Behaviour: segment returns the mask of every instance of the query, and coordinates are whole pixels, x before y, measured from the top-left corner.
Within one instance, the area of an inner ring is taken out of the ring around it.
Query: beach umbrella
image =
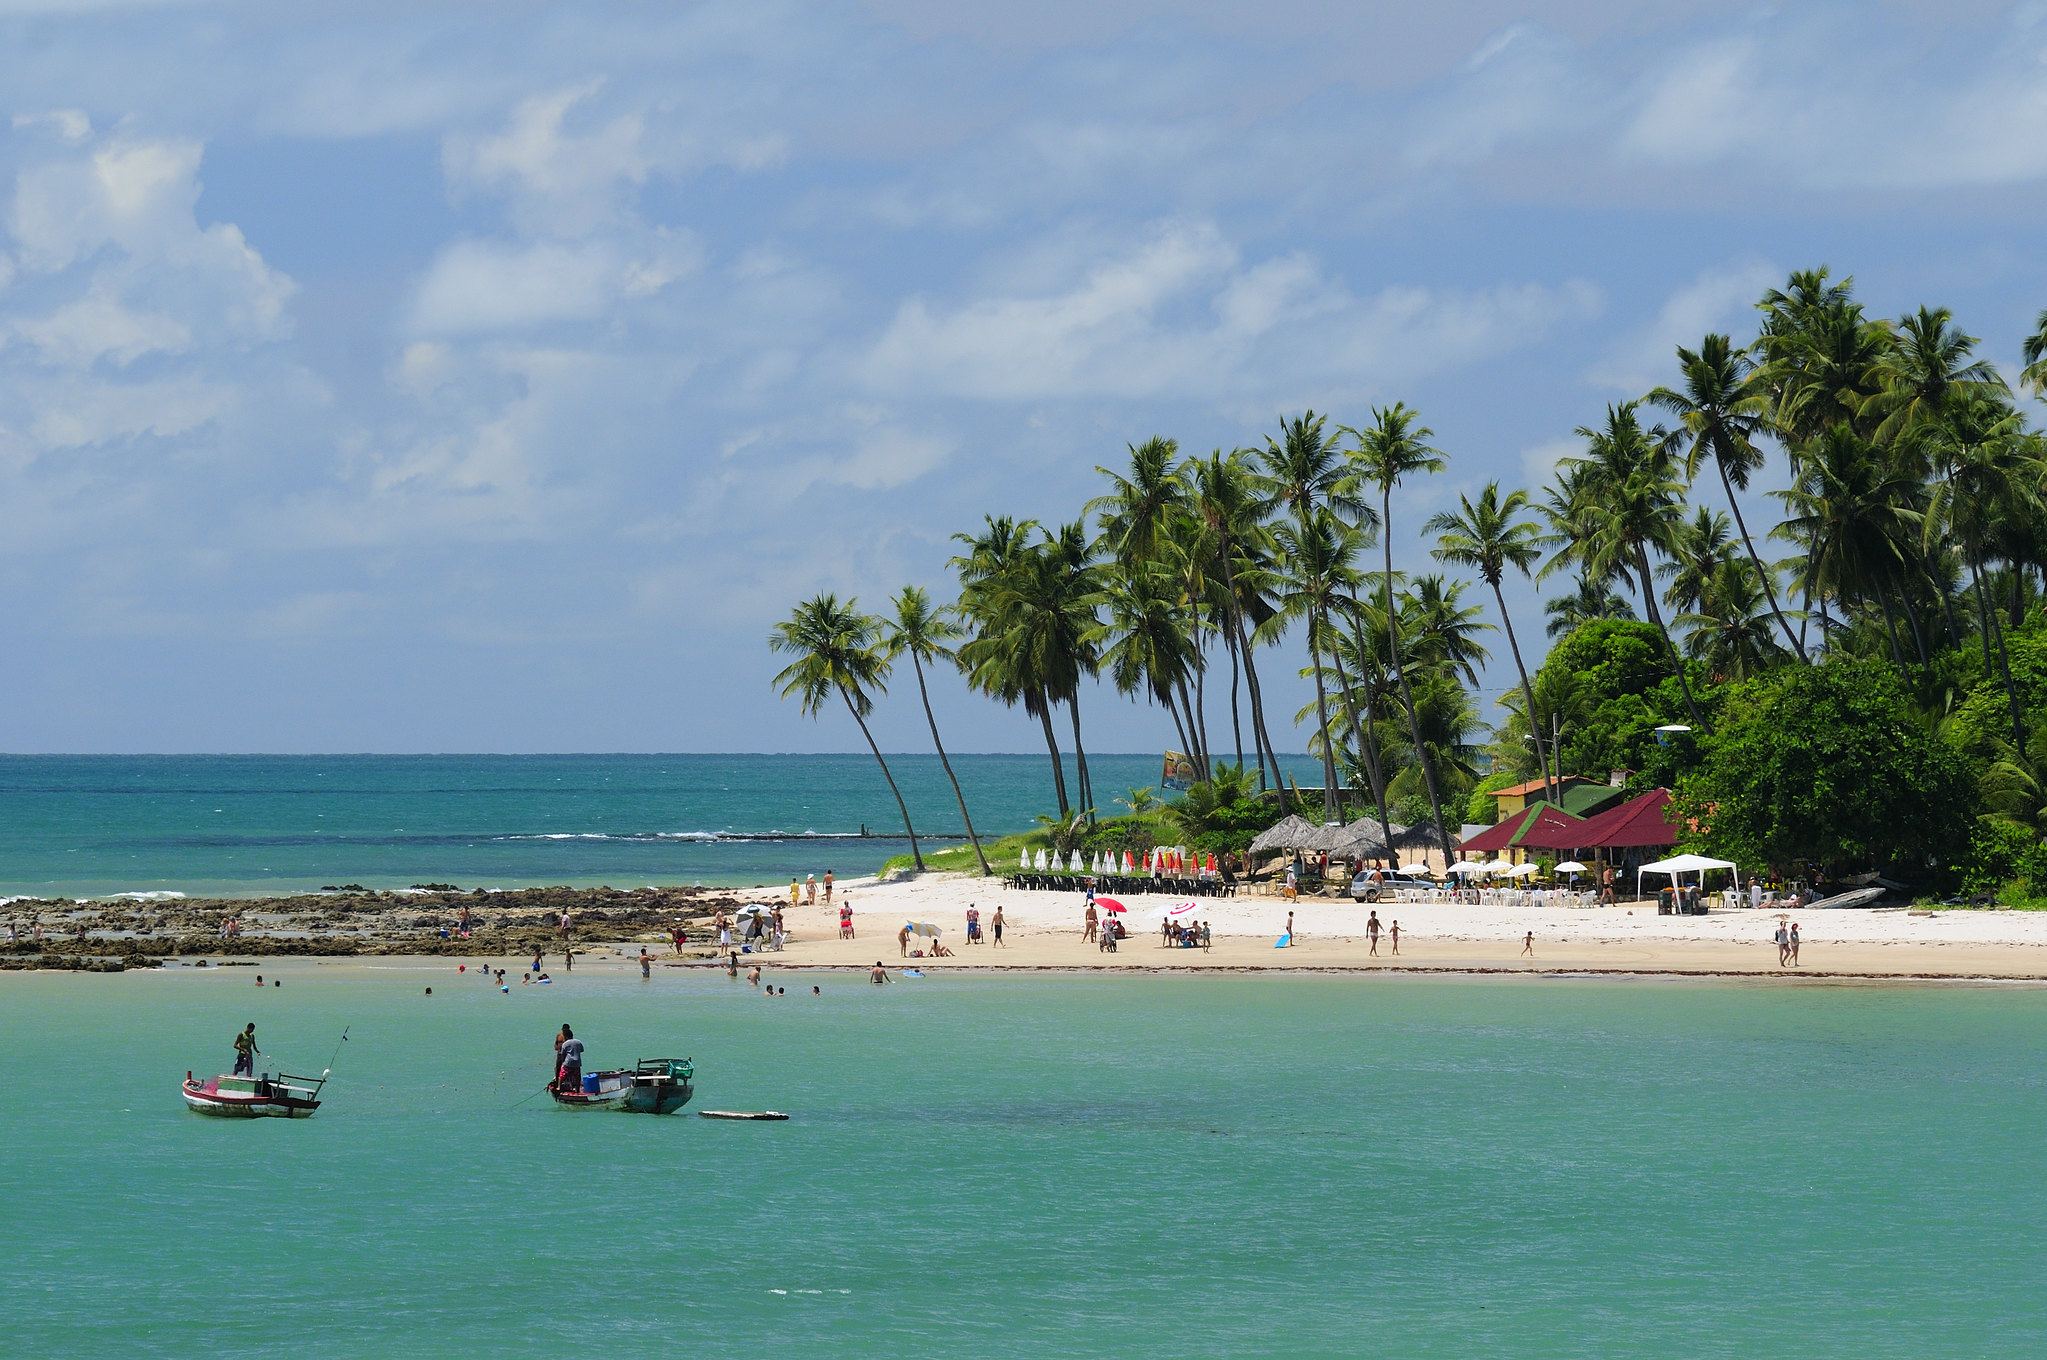
[[[1577,861],[1573,860],[1559,863],[1554,866],[1554,871],[1572,874],[1588,871],[1589,866]]]
[[[1105,912],[1119,914],[1126,912],[1127,908],[1119,900],[1108,898],[1098,897],[1095,904]]]
[[[1131,873],[1135,871],[1135,860],[1133,854],[1130,850],[1126,849],[1123,853],[1123,866],[1124,872]]]
[[[1399,866],[1399,872],[1406,874],[1428,876],[1432,876],[1434,871],[1427,863],[1410,863]]]
[[[940,928],[932,923],[924,922],[906,921],[905,925],[912,935],[934,938],[940,936]]]
[[[1189,901],[1179,905],[1168,909],[1167,915],[1180,915],[1191,911],[1195,909],[1196,903]]]
[[[1218,862],[1215,854],[1211,851],[1207,856],[1206,865],[1206,871],[1210,874],[1215,874],[1219,872]]]
[[[1464,876],[1483,873],[1488,871],[1484,864],[1476,861],[1464,861],[1450,866],[1447,872],[1454,875]]]
[[[1512,866],[1505,871],[1508,876],[1517,878],[1531,876],[1540,873],[1539,865],[1529,862],[1523,862]]]
[[[771,914],[771,908],[758,904],[749,904],[738,909],[734,915],[751,916],[767,915]]]
[[[1041,872],[1047,870],[1047,852],[1043,849],[1039,849],[1035,855],[1035,869]]]

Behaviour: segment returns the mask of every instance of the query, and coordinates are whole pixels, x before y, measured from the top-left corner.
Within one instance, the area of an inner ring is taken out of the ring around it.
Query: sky
[[[831,590],[875,609],[910,581],[950,598],[950,537],[990,513],[1070,520],[1132,443],[1163,433],[1192,453],[1256,443],[1304,408],[1356,425],[1393,400],[1417,406],[1450,463],[1395,498],[1397,562],[1427,570],[1421,520],[1489,479],[1535,485],[1606,406],[1672,377],[1671,348],[1715,329],[1752,334],[1754,299],[1794,268],[1828,264],[1881,316],[1942,303],[2008,372],[2047,292],[2047,2],[1590,3],[1057,0],[1011,7],[902,0],[807,5],[361,4],[345,7],[0,0],[0,751],[784,751],[860,749],[845,718],[804,719],[772,691],[768,630],[799,598]],[[939,676],[932,697],[954,750],[1036,750],[1036,726]],[[1169,719],[1101,692],[1083,699],[1094,750],[1169,745]],[[924,749],[922,712],[900,683],[875,716],[885,749]],[[1307,701],[1293,649],[1265,666],[1274,714]],[[1535,589],[1509,595],[1526,648],[1542,646]]]

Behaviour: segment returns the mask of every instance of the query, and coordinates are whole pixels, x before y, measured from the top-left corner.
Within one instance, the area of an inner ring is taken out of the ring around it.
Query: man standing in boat
[[[560,1091],[573,1091],[581,1086],[581,1065],[583,1053],[583,1043],[574,1037],[572,1029],[565,1022],[556,1040],[556,1089]]]
[[[258,1051],[254,1035],[255,1025],[250,1021],[243,1030],[234,1037],[233,1044],[235,1055],[233,1072],[235,1076],[253,1075],[254,1058]]]

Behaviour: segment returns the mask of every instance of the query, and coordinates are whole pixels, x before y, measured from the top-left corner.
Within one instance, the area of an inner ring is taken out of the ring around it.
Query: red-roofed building
[[[1546,803],[1538,803],[1525,811],[1509,816],[1497,824],[1461,843],[1460,850],[1467,855],[1509,853],[1509,858],[1518,860],[1521,851],[1531,848],[1526,838],[1533,832],[1542,831],[1552,835],[1567,835],[1585,824],[1582,820]]]
[[[1679,831],[1669,816],[1670,790],[1657,788],[1579,823],[1564,826],[1533,828],[1519,838],[1520,848],[1557,850],[1657,848],[1675,845]]]

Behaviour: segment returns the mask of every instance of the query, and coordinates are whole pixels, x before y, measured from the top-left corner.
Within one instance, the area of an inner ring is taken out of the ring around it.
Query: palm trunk
[[[1996,657],[2007,696],[2013,728],[2015,757],[2023,759],[2027,748],[2023,710],[2001,633],[1997,631],[1996,623],[1986,597],[1977,560],[1972,555],[1969,560],[1971,574],[1986,635],[1986,648],[1991,634],[1996,633]]]
[[[1491,584],[1503,622],[1524,697],[1525,713],[1538,761],[1539,777],[1544,780],[1546,796],[1553,807],[1559,805],[1560,789],[1551,779],[1540,724],[1536,715],[1531,686],[1511,619],[1504,602],[1503,592],[1497,579],[1492,579]]]
[[[1390,483],[1382,488],[1381,536],[1384,553],[1384,591],[1387,616],[1389,660],[1395,675],[1409,729],[1412,749],[1423,775],[1433,818],[1447,865],[1455,860],[1455,852],[1443,814],[1440,795],[1433,766],[1422,738],[1409,684],[1400,651],[1398,620],[1393,598],[1393,572],[1391,554]]]
[[[1058,808],[1062,823],[1070,816],[1070,805],[1062,762],[1051,722],[1049,701],[1037,705],[1044,737],[1047,743],[1053,774]]]
[[[1645,547],[1637,542],[1636,554],[1646,612],[1666,644],[1680,687],[1685,707],[1694,727],[1704,726],[1691,692],[1683,661],[1663,621],[1660,609],[1657,604],[1653,576]]]
[[[1276,755],[1272,750],[1264,721],[1261,689],[1251,652],[1241,606],[1234,587],[1234,572],[1229,559],[1229,545],[1224,543],[1221,555],[1229,614],[1243,668],[1250,701],[1254,747],[1259,759],[1261,786],[1271,788],[1277,792],[1282,809],[1287,805],[1286,792]],[[1266,785],[1266,757],[1271,759],[1271,785]]]
[[[1317,713],[1322,749],[1324,773],[1323,805],[1325,822],[1337,820],[1338,816],[1336,769],[1328,717],[1328,708],[1325,679],[1320,662],[1318,615],[1310,613],[1308,634],[1312,668],[1314,672],[1316,685]]]
[[[1386,856],[1391,859],[1394,853],[1389,810],[1386,806],[1385,782],[1375,743],[1367,729],[1360,724],[1351,683],[1342,664],[1339,651],[1333,644],[1331,651],[1348,720],[1358,740],[1361,759],[1365,766],[1373,798],[1377,806]],[[1360,656],[1364,655],[1360,639]],[[1371,693],[1367,690],[1368,706]]]
[[[1076,757],[1076,783],[1082,809],[1092,826],[1096,820],[1096,809],[1091,786],[1084,749],[1081,741],[1081,730],[1076,693],[1067,697]]]
[[[1751,538],[1725,462],[1716,456],[1715,460],[1741,537],[1765,590],[1772,613],[1784,635],[1802,662],[1809,662],[1801,642],[1791,629],[1777,599],[1772,572],[1765,568]]]
[[[842,698],[859,727],[881,769],[898,806],[912,850],[914,862],[919,873],[926,870],[907,806],[888,766],[872,736],[867,724],[852,700],[850,693],[841,687]]]
[[[1895,616],[1889,597],[1889,592],[1879,583],[1876,592],[1884,622],[1890,654],[1903,682],[1909,683],[1909,675],[1902,656],[1898,640]]]
[[[1240,770],[1244,762],[1243,738],[1239,706],[1239,694],[1240,676],[1234,631],[1226,635],[1226,646],[1229,654],[1231,670],[1230,697],[1231,724],[1233,733],[1236,763]]]
[[[972,845],[983,876],[989,876],[992,872],[973,824],[958,780],[943,746],[929,700],[920,658],[912,650],[911,654],[922,703],[933,740],[943,768],[954,791],[967,835]]]
[[[1918,663],[1922,666],[1929,664],[1930,660],[1917,610],[1911,599],[1911,591],[1901,586],[1899,593],[1899,601],[1911,634]]]

